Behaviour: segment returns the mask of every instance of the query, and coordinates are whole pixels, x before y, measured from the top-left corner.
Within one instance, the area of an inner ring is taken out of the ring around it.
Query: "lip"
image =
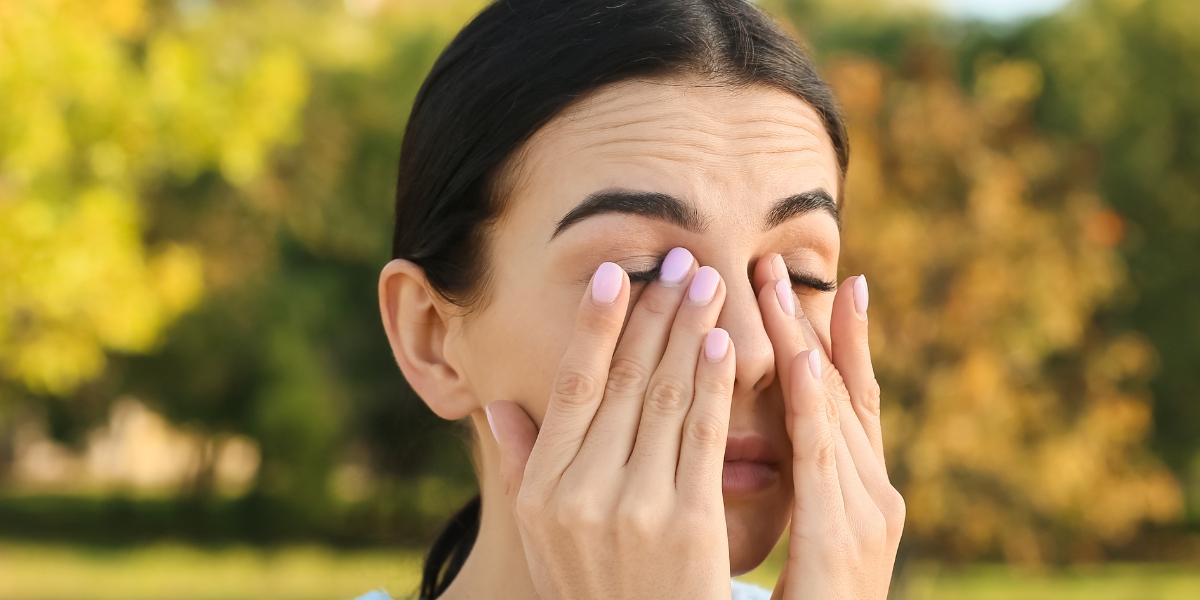
[[[730,437],[727,440],[722,477],[722,490],[724,495],[747,495],[761,492],[775,485],[779,479],[779,468],[777,455],[765,438],[757,435]]]

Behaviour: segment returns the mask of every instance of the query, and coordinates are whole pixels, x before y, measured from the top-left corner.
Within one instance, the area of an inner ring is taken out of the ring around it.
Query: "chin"
[[[764,561],[778,542],[790,519],[792,495],[784,491],[791,488],[779,482],[769,488],[750,495],[728,493],[724,495],[726,520],[729,542],[731,576],[740,575],[754,569]]]

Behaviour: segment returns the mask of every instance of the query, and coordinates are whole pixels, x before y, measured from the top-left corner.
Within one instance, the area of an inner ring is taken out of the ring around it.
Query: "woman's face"
[[[735,574],[754,568],[768,554],[788,522],[792,499],[791,452],[772,348],[763,327],[751,279],[755,263],[763,255],[779,252],[791,272],[805,282],[832,282],[836,279],[840,244],[836,209],[831,199],[838,197],[838,167],[831,142],[815,109],[791,94],[764,86],[730,87],[699,78],[623,82],[600,89],[539,130],[518,155],[506,188],[504,213],[492,231],[488,256],[490,273],[485,302],[450,326],[448,342],[463,368],[460,374],[482,405],[501,398],[518,402],[540,425],[551,390],[551,383],[575,323],[575,313],[593,272],[603,261],[615,262],[634,276],[632,306],[643,285],[634,274],[654,270],[671,248],[686,247],[700,264],[716,268],[727,285],[727,297],[717,325],[729,332],[736,350],[736,384],[730,417],[729,446],[765,443],[782,467],[746,482],[745,469],[727,461],[724,494],[732,567]],[[828,329],[833,293],[804,282],[793,286],[805,313],[828,347]],[[591,198],[589,216],[564,222],[564,217]]]

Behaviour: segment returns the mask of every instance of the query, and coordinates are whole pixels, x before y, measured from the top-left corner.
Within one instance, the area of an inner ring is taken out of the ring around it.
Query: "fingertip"
[[[617,299],[625,285],[626,273],[620,266],[611,262],[604,262],[598,267],[591,280],[590,290],[593,301],[599,305],[604,306],[613,304]]]
[[[796,308],[794,294],[791,283],[788,279],[779,279],[774,286],[777,301],[783,313],[793,318],[796,313]]]
[[[723,361],[728,355],[731,344],[731,340],[727,331],[721,328],[713,328],[706,336],[704,347],[704,354],[707,361],[711,363],[718,363]]]
[[[822,362],[819,350],[814,348],[807,353],[807,365],[810,373],[815,380],[820,381],[822,377]]]
[[[494,439],[499,443],[499,439],[497,434],[495,421],[492,414],[491,409],[491,404],[484,406],[485,411],[485,415]]]
[[[865,273],[857,277],[853,285],[853,296],[856,313],[862,318],[866,317],[869,301],[869,292]]]

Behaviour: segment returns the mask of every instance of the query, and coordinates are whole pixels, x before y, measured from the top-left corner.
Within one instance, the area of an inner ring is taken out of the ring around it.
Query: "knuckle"
[[[594,533],[605,526],[606,519],[596,504],[588,500],[582,494],[577,494],[560,501],[555,512],[557,522],[562,531],[577,531],[583,533]]]
[[[694,447],[706,450],[716,450],[724,445],[726,433],[720,424],[710,417],[701,417],[688,424],[685,430],[685,442]]]
[[[814,440],[812,444],[811,457],[816,466],[824,471],[831,471],[836,469],[836,452],[834,443],[831,437],[827,435],[823,435]]]
[[[514,507],[514,511],[519,521],[526,524],[539,522],[539,515],[543,514],[543,508],[542,503],[527,490],[522,490],[518,495]]]
[[[880,412],[881,398],[881,389],[876,379],[872,378],[867,388],[864,392],[861,402],[868,413],[873,415],[878,416]]]
[[[889,536],[897,537],[902,530],[906,516],[906,504],[901,494],[894,487],[890,487],[885,494],[881,509],[883,515],[886,520]]]
[[[619,507],[617,517],[619,528],[623,535],[638,540],[646,540],[655,538],[658,529],[656,512],[646,503],[639,503],[625,502]]]
[[[641,389],[649,377],[648,371],[634,360],[626,358],[617,358],[611,363],[606,387],[607,391],[617,393],[626,393]]]
[[[563,369],[557,376],[554,385],[554,395],[562,402],[573,405],[586,405],[596,396],[599,386],[594,377],[577,369]]]
[[[660,412],[670,413],[679,411],[687,400],[687,387],[680,382],[670,378],[661,378],[652,384],[646,398],[647,408]]]
[[[697,391],[709,396],[724,398],[732,396],[732,384],[724,378],[720,377],[707,377],[701,378],[697,381]]]
[[[647,293],[643,293],[637,305],[638,309],[642,310],[651,315],[658,317],[664,318],[673,316],[677,310],[678,304],[673,298],[666,294]]]
[[[863,525],[865,537],[865,543],[871,547],[876,547],[886,541],[888,532],[888,524],[884,514],[881,510],[870,510]]]

